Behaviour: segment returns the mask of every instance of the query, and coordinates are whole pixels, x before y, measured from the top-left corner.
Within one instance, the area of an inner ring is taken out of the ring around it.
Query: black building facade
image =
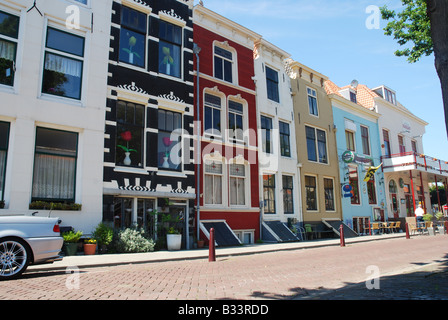
[[[157,238],[161,238],[167,232],[159,227],[167,221],[182,233],[184,248],[189,248],[193,229],[195,194],[195,167],[193,159],[194,84],[193,69],[193,26],[192,15],[193,1],[185,0],[122,0],[113,2],[108,76],[108,87],[105,126],[103,195],[103,220],[117,228],[135,226],[144,227]]]

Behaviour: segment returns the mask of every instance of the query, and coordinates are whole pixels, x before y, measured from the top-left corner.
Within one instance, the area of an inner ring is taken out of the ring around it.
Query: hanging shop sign
[[[349,184],[344,184],[342,187],[342,193],[344,198],[352,197],[353,196],[352,189],[353,189],[351,185]]]

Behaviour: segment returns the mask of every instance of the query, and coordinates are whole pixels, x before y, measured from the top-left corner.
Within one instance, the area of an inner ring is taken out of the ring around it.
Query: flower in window
[[[126,152],[137,152],[137,150],[133,149],[129,149],[129,142],[132,138],[131,132],[129,131],[125,131],[120,134],[121,138],[127,143],[126,147],[121,145],[119,145],[117,146],[121,148]]]
[[[130,36],[130,34],[129,33],[125,34],[129,37],[128,45],[129,43],[129,49],[127,48],[123,48],[121,49],[129,54],[129,63],[134,63],[134,55],[138,58],[140,59],[141,57],[137,52],[133,51],[133,49],[137,42],[137,38],[136,40],[135,36]]]
[[[170,52],[170,48],[164,46],[162,50],[164,55],[163,62],[162,62],[165,66],[166,64],[166,73],[169,74],[170,74],[170,66],[174,64],[174,60],[172,57]]]

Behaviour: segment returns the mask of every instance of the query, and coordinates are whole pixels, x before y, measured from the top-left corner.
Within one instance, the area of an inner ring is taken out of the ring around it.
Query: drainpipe
[[[200,60],[199,54],[202,49],[194,42],[193,52],[196,56],[197,60],[197,67],[196,82],[197,90],[196,99],[197,105],[196,109],[197,121],[197,178],[196,194],[197,206],[197,238],[199,241],[200,233],[200,181],[201,173],[200,175],[201,161],[201,146],[200,131],[201,129],[199,125],[200,105],[200,89],[199,84],[200,76],[199,78],[200,64],[199,66]]]

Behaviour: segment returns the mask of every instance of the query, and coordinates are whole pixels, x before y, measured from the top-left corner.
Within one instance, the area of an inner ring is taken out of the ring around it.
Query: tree
[[[412,45],[394,53],[398,56],[406,56],[410,63],[417,62],[423,55],[428,56],[434,53],[435,61],[435,67],[441,83],[445,117],[445,123],[448,135],[448,0],[401,0],[403,5],[403,10],[398,13],[383,6],[381,9],[382,18],[389,21],[387,25],[384,29],[386,35],[390,36],[394,36],[400,46]]]

